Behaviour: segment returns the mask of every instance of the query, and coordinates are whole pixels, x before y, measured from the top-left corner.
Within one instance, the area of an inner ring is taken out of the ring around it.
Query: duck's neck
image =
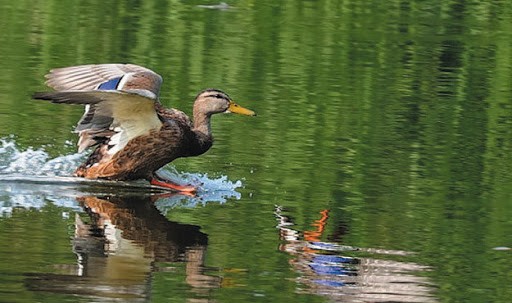
[[[211,147],[213,140],[210,124],[210,116],[203,113],[198,112],[194,112],[193,130],[196,135],[198,146],[198,151],[200,154],[205,152]]]
[[[212,137],[211,131],[210,120],[210,116],[209,116],[203,113],[198,112],[194,112],[194,120],[193,122],[194,126],[194,130],[196,133],[200,133],[207,137]]]

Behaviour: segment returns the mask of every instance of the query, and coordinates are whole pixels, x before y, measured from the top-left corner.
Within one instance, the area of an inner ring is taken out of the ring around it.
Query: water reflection
[[[403,251],[359,248],[321,241],[329,215],[329,210],[323,210],[319,212],[320,218],[311,224],[315,229],[301,232],[291,228],[294,224],[292,219],[284,214],[281,207],[277,207],[275,212],[282,242],[279,249],[293,256],[289,263],[299,275],[297,282],[301,285],[305,285],[305,289],[299,288],[299,292],[307,292],[327,297],[333,302],[437,302],[432,293],[433,288],[428,279],[417,275],[419,272],[428,270],[430,268],[414,263],[384,259],[384,255],[395,256],[411,255],[411,253]],[[371,254],[373,257],[361,257],[345,256],[341,253],[362,254]]]
[[[76,215],[74,227],[73,250],[77,257],[77,265],[60,267],[60,274],[28,274],[25,283],[29,290],[76,294],[89,297],[92,301],[103,302],[108,301],[139,302],[148,301],[154,290],[152,277],[160,272],[172,272],[179,275],[179,264],[184,264],[184,279],[190,288],[197,303],[201,301],[210,289],[220,287],[221,278],[205,274],[204,260],[208,241],[207,235],[201,232],[199,226],[178,223],[167,220],[155,206],[153,202],[161,196],[83,196],[76,199],[87,215],[82,216]],[[168,285],[167,289],[172,289],[173,285]],[[167,198],[173,194],[165,194]]]

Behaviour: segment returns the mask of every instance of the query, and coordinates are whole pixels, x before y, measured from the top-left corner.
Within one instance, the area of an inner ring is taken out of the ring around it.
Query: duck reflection
[[[432,294],[432,286],[426,278],[414,274],[429,269],[416,263],[387,260],[380,258],[343,256],[341,253],[357,254],[406,255],[410,253],[399,251],[357,248],[321,241],[329,216],[329,210],[323,210],[319,212],[319,219],[312,224],[313,229],[301,232],[292,228],[293,222],[289,216],[284,215],[281,207],[276,207],[275,215],[278,220],[278,227],[282,243],[279,249],[293,256],[289,263],[300,274],[297,282],[308,287],[304,291],[328,297],[333,302],[436,302],[435,298]]]
[[[208,241],[207,235],[201,232],[199,226],[178,223],[170,221],[154,206],[155,196],[126,196],[87,196],[76,198],[86,213],[82,216],[76,215],[73,241],[73,250],[78,259],[77,266],[67,268],[67,274],[40,274],[29,277],[26,284],[30,289],[35,290],[77,294],[98,298],[103,302],[109,298],[114,301],[122,298],[124,302],[143,302],[149,300],[153,288],[153,276],[170,271],[177,274],[172,279],[183,275],[186,283],[193,292],[194,302],[201,302],[211,289],[220,287],[221,278],[205,274],[204,260]],[[174,285],[168,285],[165,289],[171,290]]]

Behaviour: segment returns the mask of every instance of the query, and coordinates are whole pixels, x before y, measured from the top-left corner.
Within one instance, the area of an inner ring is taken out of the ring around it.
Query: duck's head
[[[217,89],[206,89],[198,94],[195,100],[194,105],[194,114],[205,114],[206,116],[210,116],[217,113],[233,113],[251,116],[255,116],[257,114],[253,111],[245,108],[237,104],[225,93]]]

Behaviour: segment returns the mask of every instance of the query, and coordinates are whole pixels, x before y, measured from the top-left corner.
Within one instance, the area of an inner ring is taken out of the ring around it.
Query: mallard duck
[[[213,140],[210,125],[211,115],[219,113],[234,113],[251,116],[256,116],[254,112],[238,105],[223,91],[216,89],[205,89],[198,94],[193,105],[193,121],[181,111],[171,108],[164,108],[159,101],[159,95],[162,77],[150,69],[132,64],[99,64],[97,65],[84,65],[53,69],[46,76],[48,86],[56,90],[52,92],[37,92],[33,94],[33,99],[46,100],[56,103],[77,104],[85,105],[85,112],[75,129],[79,136],[78,149],[80,153],[90,147],[95,147],[85,162],[76,169],[75,176],[93,179],[126,180],[146,179],[153,185],[160,186],[183,192],[195,192],[196,188],[189,185],[179,185],[158,175],[156,171],[176,158],[202,155],[212,146]]]

